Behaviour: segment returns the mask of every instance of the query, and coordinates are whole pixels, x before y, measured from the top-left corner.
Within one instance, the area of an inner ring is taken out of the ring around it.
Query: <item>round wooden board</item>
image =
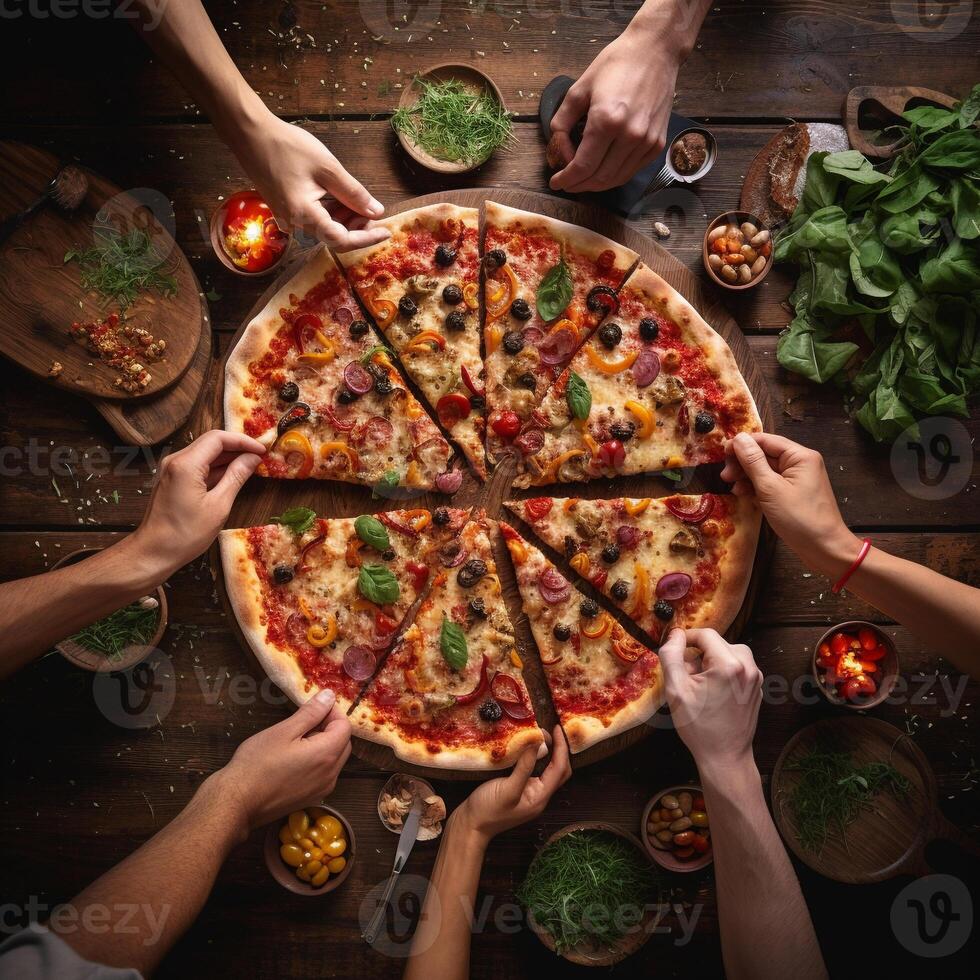
[[[3,315],[0,352],[40,379],[76,394],[126,402],[150,398],[175,384],[189,368],[200,345],[201,333],[206,327],[206,308],[195,276],[184,254],[141,199],[154,191],[127,193],[88,169],[89,190],[79,209],[70,216],[51,203],[41,209],[0,246],[0,309]],[[164,358],[147,366],[153,380],[136,396],[112,386],[118,371],[103,363],[69,335],[69,326],[76,321],[93,321],[117,310],[118,306],[82,288],[80,264],[63,260],[69,250],[93,246],[95,227],[107,225],[126,233],[137,228],[148,233],[158,253],[167,258],[167,269],[177,281],[177,293],[168,298],[154,292],[140,296],[127,312],[127,318],[167,344]],[[0,144],[0,214],[8,216],[31,204],[63,163],[45,150],[7,141]],[[54,360],[63,364],[63,371],[54,379],[47,374]],[[161,198],[162,208],[170,204]]]
[[[924,853],[927,844],[938,838],[950,839],[976,853],[976,847],[940,814],[936,800],[936,779],[923,752],[906,733],[880,720],[865,716],[839,715],[816,722],[796,733],[785,746],[775,765],[771,781],[771,806],[776,824],[786,844],[803,863],[826,878],[849,884],[873,883],[901,874],[924,875],[932,872]],[[846,842],[832,830],[819,853],[807,851],[800,842],[795,818],[788,802],[800,776],[787,765],[819,743],[832,751],[849,752],[857,766],[872,761],[890,762],[913,786],[906,799],[883,790],[873,797],[873,810],[865,810],[848,826]]]
[[[390,214],[444,201],[480,209],[486,200],[544,214],[594,230],[637,251],[643,261],[679,291],[728,343],[757,405],[765,429],[773,429],[773,417],[765,380],[738,326],[716,296],[705,292],[696,276],[661,245],[638,232],[621,219],[601,209],[540,193],[490,188],[445,191],[406,200],[389,210]],[[407,505],[402,501],[374,501],[368,488],[327,481],[288,481],[253,479],[242,489],[227,523],[228,528],[267,524],[269,517],[293,506],[309,506],[325,517],[350,517]],[[511,563],[499,535],[494,543],[498,574],[525,667],[524,674],[542,726],[549,730],[558,722],[528,623],[523,614]],[[650,475],[598,480],[555,488],[555,494],[595,498],[619,496],[658,497],[677,492],[725,491],[717,465],[698,467],[690,481],[679,487],[664,478]],[[502,461],[485,485],[467,470],[460,490],[452,499],[453,506],[485,508],[490,519],[502,518],[518,526],[520,522],[501,505],[511,494],[512,471]],[[363,760],[387,771],[407,771],[428,779],[480,780],[499,774],[495,771],[477,772],[412,766],[398,759],[390,748],[355,737],[354,752]],[[574,768],[598,762],[645,738],[656,726],[656,716],[649,722],[602,742],[571,758]],[[734,638],[743,632],[771,553],[772,537],[764,524],[745,601],[727,635]],[[568,567],[567,562],[529,534],[583,592],[594,597],[641,643],[650,639]],[[228,348],[230,354],[253,317],[306,260],[308,252],[297,255],[251,309]],[[214,387],[210,403],[210,424],[223,426],[223,369]],[[408,505],[431,508],[447,504],[447,497],[437,493],[422,493]],[[231,622],[236,622],[225,595],[215,547],[211,564]],[[236,634],[246,650],[250,649],[235,624]],[[534,496],[541,491],[526,491],[523,496]]]

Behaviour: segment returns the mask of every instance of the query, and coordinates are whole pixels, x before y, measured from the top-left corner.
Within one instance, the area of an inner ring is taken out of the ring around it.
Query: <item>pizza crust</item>
[[[658,664],[653,685],[643,692],[641,696],[623,706],[607,722],[591,716],[577,715],[562,720],[562,726],[572,752],[579,753],[600,742],[628,731],[648,721],[665,702],[665,695],[662,670]]]

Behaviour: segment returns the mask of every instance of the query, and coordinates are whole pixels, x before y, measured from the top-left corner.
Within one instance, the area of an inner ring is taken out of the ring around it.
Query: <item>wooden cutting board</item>
[[[80,208],[70,216],[51,203],[31,218],[0,246],[0,352],[40,379],[77,394],[122,402],[148,399],[173,386],[188,369],[200,347],[206,324],[206,310],[194,272],[169,233],[138,198],[88,170],[89,190]],[[101,361],[68,335],[71,323],[97,320],[118,309],[116,304],[82,288],[80,264],[63,260],[67,251],[94,245],[96,228],[112,228],[124,234],[139,228],[149,235],[157,253],[166,259],[166,269],[177,281],[177,294],[169,298],[153,292],[142,295],[127,311],[127,319],[168,344],[163,359],[147,365],[153,379],[145,390],[134,396],[112,385],[119,372]],[[0,215],[8,216],[31,204],[57,172],[61,161],[44,150],[11,141],[0,143]],[[54,361],[64,366],[57,378],[48,375]]]
[[[766,384],[741,330],[722,305],[717,293],[705,291],[698,278],[663,246],[641,234],[613,214],[578,202],[529,191],[482,188],[440,192],[407,200],[389,209],[390,214],[443,201],[480,209],[486,199],[551,216],[592,229],[635,250],[645,263],[675,287],[728,342],[757,404],[764,427],[771,432],[774,422]],[[266,524],[271,516],[294,506],[308,506],[324,517],[347,517],[405,506],[432,508],[445,505],[450,499],[438,493],[422,494],[408,502],[373,500],[370,489],[329,481],[287,481],[256,478],[251,479],[238,496],[226,526],[239,527]],[[512,566],[502,540],[495,541],[496,563],[508,612],[516,629],[518,646],[525,663],[524,674],[542,726],[550,728],[557,721],[527,619],[523,615]],[[717,465],[697,468],[691,484],[678,487],[663,478],[651,475],[598,480],[549,488],[554,495],[593,498],[620,496],[659,497],[678,492],[725,491]],[[463,485],[451,501],[455,507],[483,506],[491,519],[500,518],[519,526],[520,522],[501,505],[511,495],[512,471],[502,462],[484,485],[466,467]],[[354,738],[354,751],[359,757],[385,770],[411,772],[429,779],[482,779],[498,774],[413,767],[400,760],[385,746]],[[603,742],[571,758],[574,767],[595,763],[637,742],[657,727],[655,720]],[[728,633],[731,638],[743,632],[771,552],[772,539],[764,527],[744,605]],[[564,557],[552,552],[529,531],[528,538],[540,546],[575,585],[614,615],[632,635],[643,642],[644,636],[628,619],[570,569]],[[261,297],[245,319],[227,350],[230,355],[249,322],[306,260],[301,253]],[[199,428],[222,425],[223,373],[221,369]],[[211,567],[232,623],[246,652],[249,648],[238,628],[220,580],[220,562],[216,546],[211,552]],[[533,488],[513,496],[536,496],[543,491]]]

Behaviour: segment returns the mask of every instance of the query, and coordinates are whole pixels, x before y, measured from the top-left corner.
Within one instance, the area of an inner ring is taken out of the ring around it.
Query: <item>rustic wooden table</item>
[[[388,4],[380,0],[280,4],[219,0],[209,10],[234,59],[271,108],[316,133],[385,203],[455,185],[544,189],[543,149],[536,120],[538,94],[555,73],[578,74],[622,28],[637,4],[610,0]],[[243,738],[284,716],[288,708],[261,686],[262,676],[232,637],[203,558],[170,581],[171,625],[148,697],[155,717],[150,729],[126,729],[116,689],[99,687],[55,654],[36,663],[0,687],[3,758],[0,853],[3,930],[19,925],[31,903],[42,908],[66,900],[170,820]],[[711,126],[721,146],[718,166],[689,197],[653,196],[633,216],[643,232],[662,219],[673,228],[670,249],[696,271],[704,220],[736,203],[743,175],[755,152],[789,119],[836,121],[845,92],[854,84],[920,84],[962,96],[975,81],[980,20],[919,4],[870,0],[860,4],[790,0],[774,5],[724,0],[709,14],[697,48],[679,77],[676,109]],[[248,184],[239,166],[186,95],[123,22],[61,6],[62,15],[5,18],[0,63],[2,133],[77,158],[126,188],[153,188],[174,202],[178,239],[208,292],[218,355],[263,286],[234,279],[211,255],[205,223],[220,198]],[[234,852],[200,918],[163,965],[167,975],[394,976],[408,935],[397,921],[385,956],[358,940],[362,902],[389,870],[394,841],[373,814],[384,775],[352,758],[332,801],[356,826],[360,858],[344,889],[316,903],[291,898],[272,881],[262,862],[260,834]],[[140,520],[159,451],[138,454],[119,445],[95,410],[4,365],[1,370],[0,577],[36,574],[78,546],[108,543]],[[894,552],[980,586],[980,501],[974,477],[955,495],[932,501],[912,496],[895,481],[887,447],[875,447],[845,416],[840,395],[789,376],[775,364],[776,334],[787,321],[788,278],[776,271],[760,289],[730,304],[768,380],[780,431],[824,452],[847,523]],[[509,912],[514,890],[541,840],[568,821],[601,818],[636,829],[643,805],[656,788],[697,777],[692,761],[675,735],[665,729],[623,754],[577,773],[540,819],[493,842],[483,875],[472,958],[473,976],[525,977],[550,969],[568,973]],[[517,119],[518,144],[472,175],[445,181],[419,171],[398,151],[386,117],[403,85],[420,66],[454,59],[471,62],[494,75]],[[746,636],[768,678],[755,751],[765,777],[791,733],[833,711],[815,698],[802,704],[784,689],[806,671],[810,646],[829,622],[879,615],[853,598],[836,597],[779,545]],[[913,733],[939,778],[941,808],[953,822],[977,835],[975,684],[967,685],[953,713],[946,687],[962,682],[934,647],[887,623],[896,639],[914,698],[876,710],[877,716]],[[907,969],[918,962],[901,948],[889,927],[889,911],[903,880],[859,888],[834,884],[798,868],[833,976],[855,975],[870,965]],[[680,914],[617,974],[720,975],[721,959],[711,874],[672,880]],[[419,845],[408,870],[423,877],[431,870],[435,846]],[[942,963],[945,974],[967,974],[966,950]],[[418,907],[417,881],[398,903],[402,919]],[[441,785],[451,807],[466,795],[466,783]],[[690,943],[678,924],[697,914]]]

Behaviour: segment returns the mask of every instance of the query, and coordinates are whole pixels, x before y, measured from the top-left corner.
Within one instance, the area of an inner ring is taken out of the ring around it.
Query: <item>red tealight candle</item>
[[[280,230],[269,207],[255,190],[238,192],[230,198],[225,206],[220,231],[220,242],[226,255],[236,268],[249,273],[258,273],[268,270],[281,259],[289,243],[289,236]]]

